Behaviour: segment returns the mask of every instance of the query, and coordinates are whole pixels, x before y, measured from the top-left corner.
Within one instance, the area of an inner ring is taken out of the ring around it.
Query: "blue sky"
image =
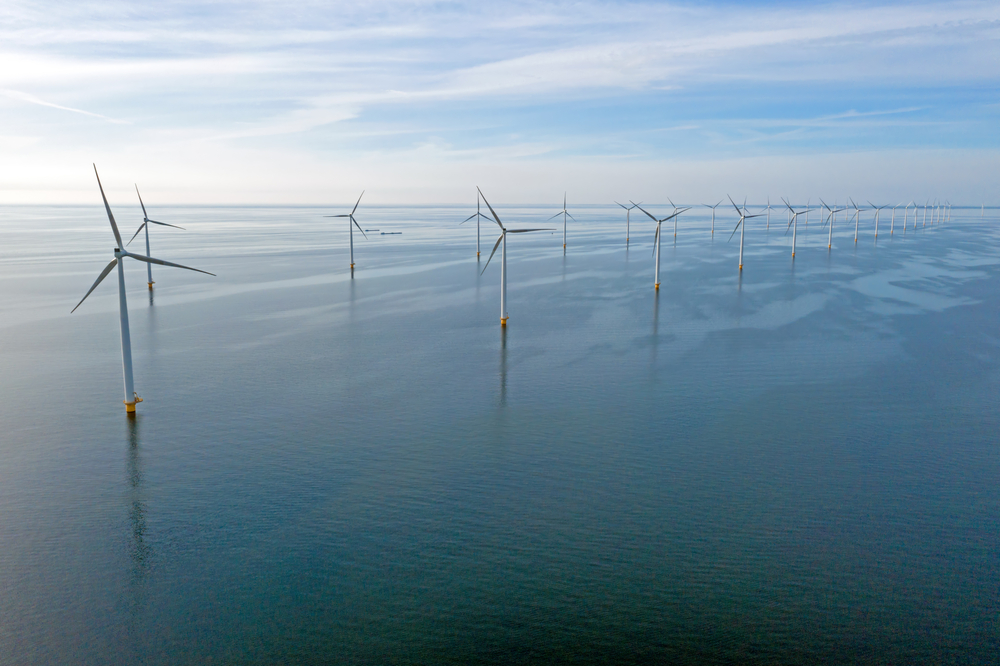
[[[95,192],[89,164],[96,161],[111,192],[124,197],[136,181],[149,199],[165,203],[318,203],[352,201],[363,187],[370,202],[459,202],[473,198],[477,183],[499,201],[552,203],[568,190],[572,201],[598,203],[622,197],[692,201],[732,195],[891,199],[938,197],[956,201],[1000,203],[996,190],[1000,144],[1000,3],[877,4],[532,2],[495,4],[454,2],[59,2],[7,0],[0,11],[0,202],[91,202]]]

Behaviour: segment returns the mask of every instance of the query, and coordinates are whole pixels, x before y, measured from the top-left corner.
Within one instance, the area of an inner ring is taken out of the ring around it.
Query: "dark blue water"
[[[123,410],[116,286],[112,275],[73,315],[68,314],[110,258],[114,240],[100,206],[79,208],[4,208],[0,223],[0,663],[506,663],[695,661],[705,663],[984,663],[1000,651],[1000,222],[958,210],[950,223],[890,234],[883,219],[877,244],[868,218],[855,246],[853,225],[837,224],[832,251],[819,224],[800,225],[795,262],[780,219],[750,221],[742,278],[737,271],[738,236],[726,243],[734,221],[720,213],[714,240],[703,215],[682,217],[677,238],[665,229],[660,293],[653,291],[652,226],[633,217],[631,247],[624,248],[624,217],[610,208],[577,208],[564,254],[560,232],[520,235],[509,240],[509,328],[499,328],[499,264],[478,275],[496,235],[484,225],[481,262],[465,208],[361,207],[361,228],[404,233],[355,238],[357,271],[350,279],[346,224],[321,218],[327,208],[157,208],[153,216],[189,230],[154,229],[152,255],[216,272],[217,278],[154,266],[155,292],[146,290],[144,264],[126,264],[139,415],[129,420]],[[555,211],[499,205],[510,226],[536,226]],[[138,227],[137,207],[112,204],[123,229]]]

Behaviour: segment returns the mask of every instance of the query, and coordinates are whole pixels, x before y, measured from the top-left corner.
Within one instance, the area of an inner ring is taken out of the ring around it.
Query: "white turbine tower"
[[[480,218],[491,219],[480,212],[480,197],[481,199],[477,188],[477,212],[461,222],[460,225],[473,219],[476,219],[477,223],[477,248],[476,253],[477,259],[480,255]]]
[[[353,253],[353,227],[356,225],[367,241],[367,236],[364,231],[357,222],[354,217],[357,208],[364,193],[363,190],[350,214],[343,214],[337,215],[323,216],[329,218],[349,218],[350,254],[350,267],[353,276],[353,272],[355,265]]]
[[[875,211],[875,238],[877,242],[879,223],[879,219],[880,211],[889,206],[882,206],[880,207],[876,206],[869,201],[869,203]]]
[[[747,202],[745,200],[743,209],[740,209],[730,197],[729,198],[734,207],[740,215],[740,218],[730,237],[730,241],[737,230],[741,230],[741,235],[739,257],[739,270],[742,271],[743,265],[743,254],[745,230],[746,225],[744,220],[760,216],[760,214],[754,215],[747,215],[745,207]]]
[[[797,223],[797,217],[802,214],[806,214],[805,210],[797,212],[792,208],[789,202],[785,198],[783,200],[789,211],[791,218],[788,227],[792,229],[793,234],[792,251],[791,255],[794,259],[796,251]],[[786,235],[789,228],[786,228]]]
[[[139,198],[143,213],[144,219],[142,224],[127,244],[130,244],[141,230],[145,229],[146,257],[150,255],[149,223],[171,227],[184,230],[184,228],[178,226],[149,219],[147,214],[136,184],[136,191]],[[151,263],[147,263],[147,268],[148,287],[151,291],[154,283],[151,274]]]
[[[501,272],[501,292],[500,309],[501,313],[500,322],[501,327],[505,327],[508,317],[506,306],[507,302],[506,296],[507,286],[506,253],[506,237],[508,233],[525,233],[546,230],[553,230],[549,228],[521,229],[506,229],[497,215],[477,186],[482,200],[486,203],[492,215],[494,220],[500,228],[501,233],[481,274],[484,273],[497,249],[502,243]]]
[[[654,281],[654,288],[658,291],[660,284],[659,278],[660,260],[660,241],[662,236],[661,229],[662,222],[670,220],[688,209],[675,209],[671,215],[661,219],[657,219],[647,211],[641,208],[641,206],[636,206],[656,223],[656,229],[654,237],[654,254],[655,258]]]
[[[215,276],[209,272],[141,255],[125,252],[119,231],[102,187],[95,165],[94,167],[103,201],[117,245],[114,251],[114,258],[102,271],[93,285],[70,313],[75,311],[117,265],[118,271],[120,318],[124,388],[126,413],[134,413],[136,404],[142,400],[134,390],[131,350],[123,262],[124,258],[130,257],[144,262],[190,270]]]
[[[711,232],[714,237],[714,228],[716,209],[724,200],[719,200],[721,201],[714,205],[702,204],[703,206],[708,207],[712,209],[711,228]]]
[[[629,242],[630,230],[630,213],[631,209],[636,208],[636,203],[631,206],[626,206],[616,201],[614,202],[621,207],[626,210],[627,214],[626,240],[627,246]]]
[[[856,225],[854,242],[857,243],[858,239],[858,234],[860,215],[860,209],[854,201],[853,203],[853,199],[850,199],[852,205],[855,209],[855,217]]]
[[[563,210],[549,218],[549,220],[553,219],[561,215],[563,216],[564,225],[563,234],[563,248],[566,249],[567,235],[567,217],[574,219],[576,221],[571,214],[568,213],[566,209],[566,194],[564,191],[564,205]]]

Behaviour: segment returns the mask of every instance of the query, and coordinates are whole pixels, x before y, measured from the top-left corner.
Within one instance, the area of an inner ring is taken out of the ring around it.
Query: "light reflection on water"
[[[988,661],[1000,646],[997,455],[1000,244],[995,221],[971,218],[878,239],[838,226],[829,252],[825,226],[800,225],[794,262],[789,237],[755,224],[747,229],[744,272],[735,270],[738,245],[709,235],[709,217],[686,213],[662,256],[660,293],[652,290],[651,226],[633,222],[627,251],[617,211],[584,209],[562,253],[561,232],[520,236],[509,248],[509,329],[497,331],[499,272],[475,259],[475,230],[456,226],[469,212],[459,208],[371,208],[361,224],[404,233],[357,240],[354,279],[347,267],[347,237],[312,208],[172,208],[161,216],[190,230],[152,237],[153,255],[217,272],[217,279],[154,267],[155,292],[146,290],[143,265],[126,266],[140,415],[124,418],[115,289],[103,284],[71,318],[68,313],[104,263],[111,235],[99,208],[8,208],[0,221],[0,423],[0,619],[0,663],[83,662],[201,663],[207,660],[268,663],[333,659],[358,662],[674,660],[725,661]],[[547,212],[510,206],[510,222],[537,223]]]

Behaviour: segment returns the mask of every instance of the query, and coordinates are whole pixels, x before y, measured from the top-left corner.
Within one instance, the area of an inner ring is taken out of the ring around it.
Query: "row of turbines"
[[[148,289],[153,290],[152,264],[189,270],[213,276],[211,272],[151,257],[149,229],[153,225],[184,229],[178,226],[149,218],[137,186],[136,191],[143,213],[143,221],[129,241],[124,243],[101,183],[95,164],[94,170],[103,202],[116,243],[112,261],[104,268],[88,291],[71,311],[75,312],[104,279],[117,267],[118,277],[123,376],[126,413],[134,414],[137,403],[142,402],[134,387],[124,271],[124,259],[129,258],[146,263]],[[476,257],[480,258],[481,220],[498,225],[500,232],[481,274],[485,272],[496,253],[500,248],[500,326],[506,327],[509,316],[507,309],[507,235],[556,230],[552,228],[508,228],[481,191],[477,186],[477,211],[459,224],[476,220]],[[798,210],[786,199],[781,199],[787,214],[786,233],[792,232],[792,257],[796,256],[797,218],[804,216],[807,223],[810,210],[826,211],[824,224],[830,224],[828,248],[832,248],[832,234],[837,215],[854,208],[855,243],[858,238],[862,208],[851,200],[850,207],[829,206],[821,200],[822,208],[813,208],[809,204]],[[679,207],[668,199],[674,211],[659,219],[633,200],[627,205],[615,202],[626,211],[626,247],[630,241],[630,214],[637,209],[655,223],[654,244],[654,289],[660,290],[660,252],[663,222],[673,221],[673,234],[676,239],[678,218],[691,207]],[[751,215],[745,201],[739,206],[729,197],[730,202],[738,215],[738,221],[729,238],[740,232],[739,267],[742,272],[746,220],[764,216],[769,230],[772,207],[768,198],[767,206]],[[362,196],[362,192],[350,213],[324,216],[346,219],[349,227],[350,267],[352,277],[355,267],[353,232],[355,226],[367,240],[367,235],[355,218]],[[923,226],[927,224],[928,208],[931,214],[931,223],[950,220],[951,203],[932,205],[928,202],[923,208]],[[894,233],[896,209],[904,207],[903,224],[905,230],[908,221],[910,207],[914,207],[913,226],[917,227],[919,206],[912,202],[891,207],[890,233]],[[568,211],[567,200],[564,194],[563,208],[549,219],[563,218],[563,249],[567,247],[568,220],[576,220]],[[131,253],[125,249],[141,232],[145,232],[146,254]],[[875,234],[877,240],[880,212],[890,206],[877,206],[868,202],[874,212]],[[716,210],[725,200],[712,205],[702,204],[711,210],[711,232],[714,237]],[[489,216],[482,211],[480,203],[486,204]]]
[[[480,257],[480,219],[496,223],[500,229],[500,234],[482,272],[487,268],[498,247],[502,246],[501,255],[500,326],[506,328],[508,317],[506,291],[507,286],[506,233],[523,233],[539,231],[551,231],[551,228],[507,229],[477,186],[477,211],[459,224],[475,219],[477,224],[476,257]],[[630,241],[630,213],[636,208],[650,218],[655,224],[653,256],[654,260],[654,289],[658,291],[660,287],[660,252],[663,222],[673,221],[673,237],[677,238],[679,217],[691,207],[677,207],[668,196],[668,201],[673,208],[671,214],[659,219],[643,208],[642,204],[629,200],[630,205],[614,202],[626,211],[626,247]],[[826,210],[824,225],[829,224],[828,249],[832,249],[833,230],[837,214],[848,211],[849,207],[830,206],[820,199],[823,208],[813,208],[809,204],[797,211],[787,199],[781,199],[787,211],[787,224],[785,233],[792,232],[792,259],[796,253],[798,217],[804,215],[807,224],[809,212],[813,210]],[[769,198],[766,206],[759,213],[749,214],[745,199],[741,207],[728,197],[739,218],[729,240],[739,231],[740,238],[738,270],[743,271],[743,263],[746,220],[758,217],[766,217],[766,228],[769,229],[772,208]],[[924,207],[923,225],[927,224],[927,210],[931,207],[931,224],[950,220],[951,204],[935,204],[932,208],[929,201]],[[894,234],[896,209],[904,207],[903,226],[905,231],[909,208],[914,207],[914,230],[917,226],[919,206],[914,202],[892,206],[890,234]],[[567,201],[564,193],[563,209],[548,219],[563,218],[563,249],[567,247],[567,218],[575,220],[567,209]],[[850,199],[854,212],[855,229],[854,242],[858,242],[861,213],[865,209]],[[876,241],[879,233],[879,218],[881,211],[891,206],[878,206],[868,202],[874,212],[875,237]],[[721,200],[714,205],[701,204],[712,210],[711,221],[711,233],[714,237],[716,210],[725,200]],[[485,203],[492,217],[482,213],[480,202]]]

